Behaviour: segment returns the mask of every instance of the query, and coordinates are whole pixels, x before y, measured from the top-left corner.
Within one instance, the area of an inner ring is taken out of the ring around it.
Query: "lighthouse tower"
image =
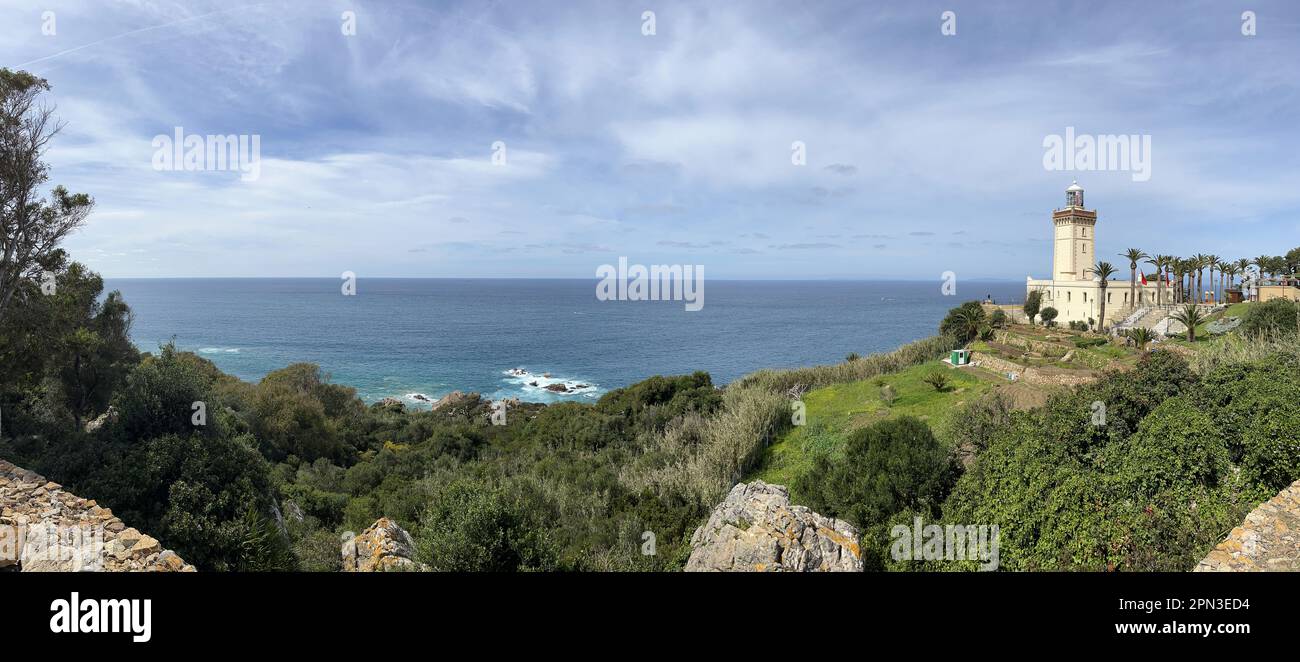
[[[1092,267],[1096,262],[1095,239],[1096,211],[1084,209],[1084,189],[1075,181],[1066,190],[1066,207],[1053,210],[1054,242],[1053,281],[1082,281],[1091,279]]]

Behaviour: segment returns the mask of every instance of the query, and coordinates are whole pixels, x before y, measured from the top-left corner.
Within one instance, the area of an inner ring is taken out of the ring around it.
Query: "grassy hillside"
[[[833,385],[809,391],[802,398],[806,408],[806,425],[790,428],[767,448],[758,469],[747,478],[790,486],[796,476],[807,470],[817,455],[838,453],[851,432],[878,421],[905,416],[914,416],[926,422],[937,431],[945,429],[947,420],[963,404],[995,388],[995,382],[977,375],[974,368],[952,369],[937,360],[892,374],[871,379]],[[939,369],[951,383],[940,392],[923,381],[924,375]],[[886,387],[891,388],[896,396],[891,404],[881,395]]]

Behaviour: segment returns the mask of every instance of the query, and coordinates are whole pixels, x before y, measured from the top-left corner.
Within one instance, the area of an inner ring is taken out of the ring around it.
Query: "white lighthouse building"
[[[1119,273],[1128,273],[1129,262],[1119,255],[1098,258],[1096,251],[1097,211],[1085,208],[1084,189],[1075,181],[1066,190],[1066,205],[1052,212],[1053,230],[1053,263],[1051,279],[1028,279],[1026,294],[1036,290],[1042,292],[1041,308],[1052,307],[1058,311],[1057,322],[1062,325],[1072,321],[1099,320],[1102,292],[1100,280],[1093,271],[1098,261],[1109,261]],[[1160,279],[1152,279],[1144,286],[1139,277],[1133,301],[1130,301],[1130,279],[1109,280],[1105,289],[1106,307],[1105,325],[1109,327],[1141,307],[1155,304]],[[1170,302],[1173,288],[1167,285],[1162,301]],[[1139,274],[1146,265],[1140,265]]]

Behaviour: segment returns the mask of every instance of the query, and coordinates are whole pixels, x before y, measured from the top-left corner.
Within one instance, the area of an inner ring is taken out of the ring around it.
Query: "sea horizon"
[[[275,370],[300,362],[316,363],[335,383],[352,386],[368,404],[391,396],[417,408],[453,391],[478,392],[493,399],[511,397],[533,402],[594,401],[606,392],[655,376],[707,371],[719,386],[756,370],[837,363],[851,352],[866,356],[935,334],[942,315],[958,303],[991,295],[1000,302],[1011,302],[1024,288],[1018,281],[962,281],[955,295],[943,295],[940,281],[865,279],[860,280],[708,279],[703,310],[690,312],[678,301],[598,301],[593,278],[517,278],[371,277],[358,279],[356,296],[343,296],[338,277],[175,277],[171,278],[105,278],[105,291],[120,290],[135,314],[131,338],[141,351],[155,351],[167,341],[210,360],[224,371],[253,383]]]

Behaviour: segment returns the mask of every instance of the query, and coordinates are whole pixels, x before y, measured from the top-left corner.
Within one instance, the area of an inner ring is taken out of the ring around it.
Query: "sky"
[[[338,276],[348,270],[362,277],[593,277],[600,264],[703,264],[710,279],[904,278],[908,279],[1049,277],[1053,209],[1064,204],[1064,188],[1077,179],[1098,214],[1097,253],[1106,257],[1132,246],[1149,252],[1251,257],[1300,247],[1300,2],[875,2],[860,0],[573,1],[227,0],[0,0],[0,66],[31,71],[52,84],[48,100],[66,124],[47,156],[53,183],[93,195],[98,205],[85,227],[64,242],[73,257],[108,277]],[[1048,170],[1045,141],[1069,128],[1077,135],[1140,135],[1150,140],[1149,178],[1128,170]],[[189,171],[159,163],[157,136],[170,135],[258,137],[257,177],[233,169]],[[1243,35],[1245,9],[1254,11],[1253,36]]]

